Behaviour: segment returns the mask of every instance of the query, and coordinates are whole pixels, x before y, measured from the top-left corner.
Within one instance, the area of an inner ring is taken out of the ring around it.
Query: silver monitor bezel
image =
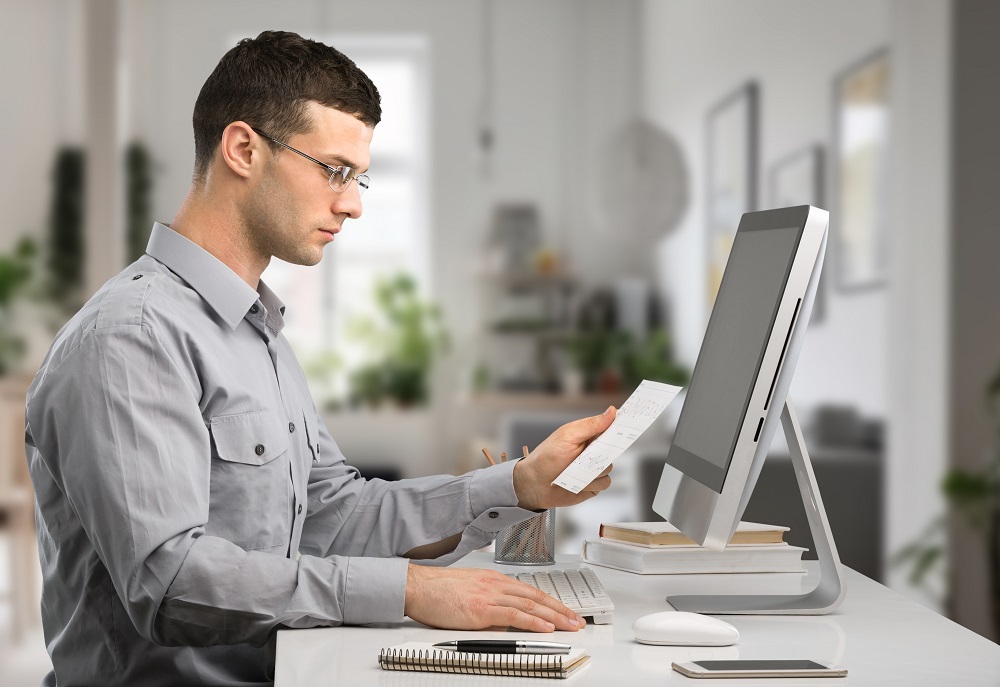
[[[744,214],[738,231],[771,228],[802,227],[799,241],[743,419],[721,493],[682,473],[678,482],[676,468],[666,464],[653,504],[653,510],[701,545],[711,549],[722,551],[738,524],[751,494],[780,418],[814,302],[827,239],[828,212],[810,205]]]

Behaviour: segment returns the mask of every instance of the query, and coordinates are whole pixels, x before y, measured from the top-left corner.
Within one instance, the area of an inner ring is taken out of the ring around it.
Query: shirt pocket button
[[[263,455],[264,451],[265,453],[265,448],[263,444],[258,444],[255,448],[255,452],[258,456]]]

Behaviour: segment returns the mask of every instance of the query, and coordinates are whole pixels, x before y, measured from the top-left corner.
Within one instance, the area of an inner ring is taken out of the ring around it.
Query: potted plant
[[[624,353],[624,374],[627,385],[636,386],[646,379],[679,386],[685,386],[690,378],[686,369],[674,362],[672,347],[669,335],[665,329],[658,328],[651,331],[645,339],[631,344]]]
[[[580,333],[569,341],[569,352],[576,366],[584,376],[584,388],[590,391],[619,392],[621,386],[634,387],[645,379],[683,386],[688,380],[688,372],[674,362],[668,334],[663,328],[656,328],[642,341],[637,341],[625,332],[598,330]]]
[[[13,324],[15,304],[20,297],[28,293],[34,269],[34,262],[37,251],[36,245],[30,238],[24,237],[17,244],[11,254],[0,254],[0,322],[4,323],[0,330],[0,377],[14,371],[26,352],[26,343]]]
[[[370,361],[350,374],[351,400],[353,404],[377,406],[384,401],[391,401],[402,407],[425,405],[430,397],[429,379],[434,358],[447,347],[447,336],[443,326],[439,308],[420,299],[414,279],[404,273],[378,282],[375,289],[375,299],[378,309],[377,315],[356,320],[351,329],[353,335],[365,344],[370,353]]]
[[[74,312],[82,305],[84,282],[85,245],[84,238],[85,155],[82,149],[71,147],[63,147],[57,152],[52,174],[53,188],[48,223],[48,248],[46,252],[47,290],[49,298],[67,314]]]
[[[568,352],[575,366],[583,376],[583,387],[585,391],[611,393],[620,391],[622,372],[623,355],[628,343],[628,335],[622,332],[603,329],[594,329],[589,331],[584,331],[572,337],[567,343]]]

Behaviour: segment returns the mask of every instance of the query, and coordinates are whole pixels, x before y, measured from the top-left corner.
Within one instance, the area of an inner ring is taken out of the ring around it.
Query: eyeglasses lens
[[[349,167],[341,167],[338,172],[331,175],[329,181],[329,185],[335,192],[342,192],[348,187],[351,182],[356,180],[358,184],[359,195],[363,195],[368,187],[368,175],[362,175],[355,176],[354,170]]]

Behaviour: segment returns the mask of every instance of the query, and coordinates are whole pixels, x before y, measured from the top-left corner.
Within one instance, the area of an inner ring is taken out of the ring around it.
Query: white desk
[[[827,616],[721,616],[741,631],[737,645],[719,648],[645,646],[635,642],[630,629],[634,619],[647,613],[670,609],[663,597],[679,593],[772,593],[808,590],[816,582],[801,574],[763,575],[643,576],[593,566],[616,605],[613,625],[591,625],[577,633],[555,633],[545,638],[586,646],[592,657],[590,666],[567,681],[574,685],[626,685],[630,687],[677,685],[715,687],[798,687],[958,685],[1000,685],[1000,647],[970,631],[849,569],[847,598],[838,612]],[[379,649],[408,641],[435,642],[472,637],[499,638],[532,634],[500,632],[460,632],[430,629],[407,618],[402,624],[279,631],[275,687],[330,685],[426,686],[463,687],[467,685],[541,685],[540,679],[382,671],[378,666]],[[696,681],[671,670],[671,661],[710,659],[802,658],[832,662],[848,668],[848,678]],[[476,552],[458,564],[470,567],[496,567],[507,573],[525,568],[493,565],[490,555]],[[575,556],[558,556],[556,567],[574,567]]]

